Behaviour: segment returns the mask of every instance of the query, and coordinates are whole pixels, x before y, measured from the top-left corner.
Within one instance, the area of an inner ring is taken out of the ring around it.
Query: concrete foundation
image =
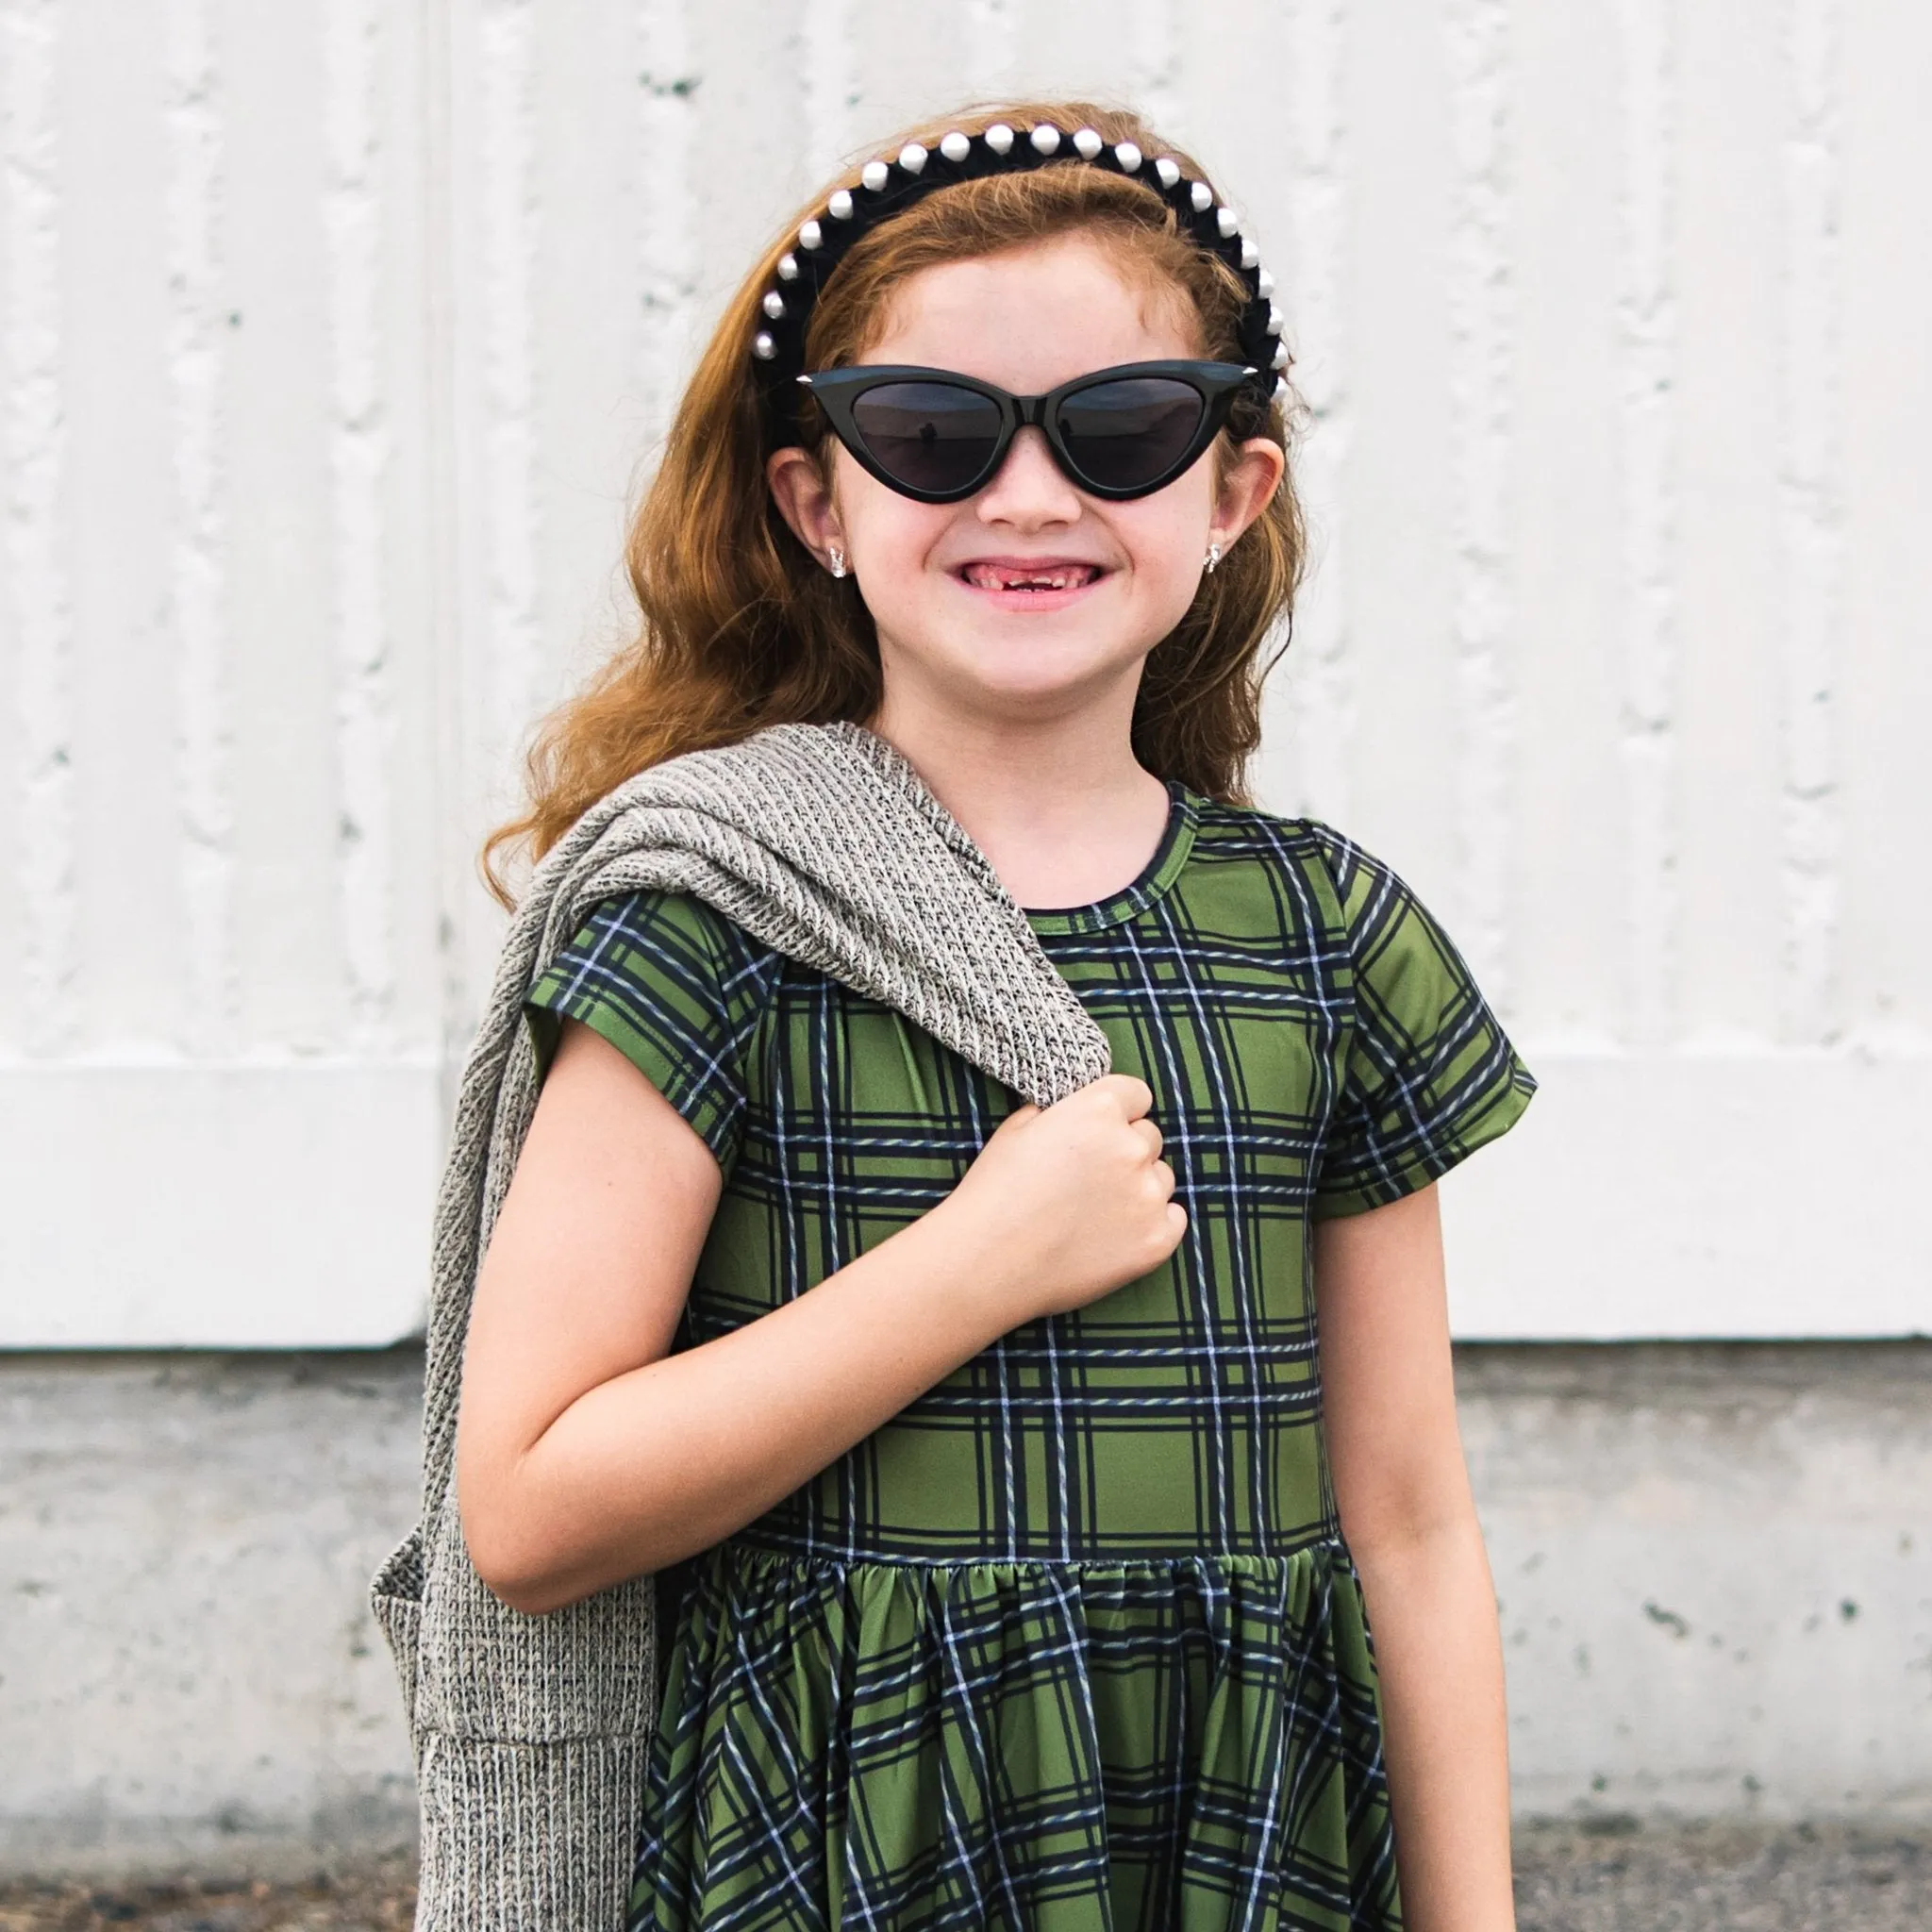
[[[1465,1348],[1459,1360],[1466,1437],[1496,1573],[1509,1664],[1518,1807],[1525,1817],[1588,1819],[1932,1819],[1932,1344]],[[407,1849],[413,1828],[413,1789],[390,1661],[365,1608],[365,1577],[414,1512],[420,1356],[402,1352],[318,1356],[0,1357],[0,1874],[299,1874]]]
[[[0,1874],[107,1877],[220,1872],[275,1878],[406,1845],[413,1833],[413,1784],[391,1663],[366,1607],[366,1578],[414,1512],[421,1354],[400,1352],[322,1356],[12,1357],[0,1361]]]

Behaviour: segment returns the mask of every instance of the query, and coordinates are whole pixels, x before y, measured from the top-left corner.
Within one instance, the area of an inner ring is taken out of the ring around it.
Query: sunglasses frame
[[[852,365],[802,375],[795,379],[810,391],[841,443],[867,473],[899,494],[929,505],[960,502],[977,492],[998,473],[1021,426],[1040,427],[1058,468],[1080,491],[1103,500],[1127,501],[1157,492],[1193,466],[1223,428],[1240,387],[1257,373],[1252,366],[1214,360],[1173,359],[1116,365],[1070,379],[1041,395],[1017,395],[991,383],[954,371],[912,365]],[[914,488],[890,474],[871,452],[854,416],[854,407],[870,390],[908,380],[944,384],[980,395],[997,405],[1002,425],[987,462],[967,485],[942,491]],[[1060,405],[1086,390],[1120,380],[1157,377],[1176,380],[1192,389],[1203,402],[1202,419],[1183,454],[1151,481],[1128,488],[1101,486],[1084,477],[1067,448],[1059,423]]]

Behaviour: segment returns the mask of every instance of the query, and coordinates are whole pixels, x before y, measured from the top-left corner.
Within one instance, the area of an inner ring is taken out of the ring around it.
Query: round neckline
[[[1158,899],[1174,884],[1188,860],[1198,821],[1195,796],[1178,778],[1164,779],[1169,800],[1168,817],[1160,841],[1139,875],[1123,889],[1085,905],[1067,908],[1021,908],[1036,936],[1087,932],[1127,922]]]

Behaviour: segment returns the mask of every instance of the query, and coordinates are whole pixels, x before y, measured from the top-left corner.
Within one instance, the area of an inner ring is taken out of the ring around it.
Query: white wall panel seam
[[[482,284],[477,306],[484,360],[484,555],[476,563],[486,577],[487,717],[482,752],[488,773],[509,778],[539,706],[542,681],[538,534],[541,507],[536,486],[538,445],[534,297],[541,238],[537,183],[536,22],[534,0],[485,0],[479,19],[479,166],[482,205]]]
[[[450,0],[420,0],[422,158],[421,182],[426,248],[419,346],[425,438],[424,525],[431,552],[426,561],[429,727],[437,894],[436,946],[441,1113],[445,1126],[454,1118],[456,1090],[479,1000],[473,996],[465,935],[477,893],[471,863],[467,749],[474,691],[461,647],[456,382],[453,36]]]
[[[1294,0],[1289,33],[1290,71],[1281,77],[1288,107],[1290,260],[1271,267],[1282,284],[1295,363],[1290,372],[1306,413],[1294,453],[1296,480],[1307,524],[1311,574],[1295,609],[1291,647],[1275,676],[1286,682],[1276,700],[1291,758],[1286,788],[1299,810],[1319,809],[1346,827],[1352,820],[1357,715],[1348,618],[1350,552],[1340,516],[1350,459],[1345,263],[1350,206],[1343,81],[1349,34],[1347,0]]]
[[[17,678],[20,918],[18,940],[23,978],[22,1041],[30,1054],[56,1054],[75,1036],[76,936],[75,617],[63,537],[67,438],[58,69],[62,48],[60,0],[18,0],[0,12],[0,232],[8,291],[0,361],[6,386],[0,422],[5,516],[0,589],[12,639]]]
[[[1181,88],[1182,51],[1174,32],[1173,0],[1130,0],[1127,26],[1131,99],[1153,127],[1167,129],[1177,124]],[[1216,181],[1215,186],[1223,200],[1228,199],[1227,184]]]
[[[666,436],[678,402],[698,275],[691,208],[693,145],[697,130],[696,77],[689,19],[690,0],[641,0],[637,20],[644,62],[641,100],[640,282],[643,313],[641,375],[647,433],[655,442]]]
[[[1621,251],[1617,330],[1621,380],[1621,453],[1623,698],[1621,737],[1626,787],[1626,1037],[1641,1048],[1653,1048],[1672,1037],[1678,1020],[1680,806],[1677,769],[1681,690],[1675,545],[1680,511],[1675,444],[1677,312],[1673,272],[1677,158],[1674,0],[1621,0],[1622,109]]]
[[[859,92],[856,78],[851,0],[805,0],[805,127],[811,190],[845,160],[854,141],[854,110]]]
[[[1785,151],[1785,333],[1780,419],[1784,426],[1781,530],[1786,578],[1783,701],[1786,1041],[1803,1045],[1838,1038],[1839,798],[1835,680],[1843,592],[1842,480],[1839,441],[1842,399],[1840,359],[1841,0],[1784,0],[1790,121]]]
[[[219,1051],[231,1043],[240,1009],[239,966],[235,943],[234,689],[227,614],[229,558],[224,446],[227,329],[221,225],[225,199],[222,75],[208,0],[167,0],[162,22],[166,59],[165,132],[166,369],[170,391],[174,502],[168,591],[176,676],[175,761],[185,961],[181,1035],[198,1052]]]
[[[963,81],[966,93],[974,98],[1001,96],[1010,90],[1018,42],[1016,12],[1017,0],[963,0],[964,53]]]
[[[1512,870],[1513,711],[1508,659],[1512,623],[1509,569],[1511,443],[1511,265],[1507,234],[1510,191],[1508,0],[1460,0],[1448,13],[1453,138],[1457,163],[1449,285],[1455,589],[1453,616],[1457,718],[1455,774],[1460,850],[1459,942],[1491,999],[1507,1005],[1507,900]]]
[[[328,425],[336,675],[335,745],[341,797],[335,849],[350,1040],[357,1050],[375,1052],[390,1040],[395,997],[394,908],[394,809],[391,774],[395,732],[385,528],[392,426],[382,375],[383,153],[377,128],[387,50],[379,0],[333,0],[323,11],[326,179],[325,222],[328,257],[331,372]]]

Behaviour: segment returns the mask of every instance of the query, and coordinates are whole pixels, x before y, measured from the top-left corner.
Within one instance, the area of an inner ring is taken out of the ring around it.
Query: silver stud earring
[[[1222,548],[1218,542],[1211,542],[1208,548],[1204,566],[1205,574],[1212,575],[1221,559]]]
[[[828,566],[831,575],[835,578],[844,578],[848,574],[845,554],[838,545],[830,545],[828,549]]]

